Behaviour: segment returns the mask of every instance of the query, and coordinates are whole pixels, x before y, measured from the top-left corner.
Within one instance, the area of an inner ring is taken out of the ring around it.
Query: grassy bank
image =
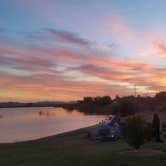
[[[125,166],[148,166],[146,165],[155,166],[159,166],[166,165],[166,149],[166,144],[162,144],[150,143],[144,145],[144,148],[147,148],[160,150],[164,153],[152,157],[142,156],[132,156],[127,153],[130,149],[127,144],[123,141],[113,142],[100,142],[90,141],[84,138],[84,132],[87,130],[84,129],[66,134],[62,134],[58,136],[50,137],[34,141],[18,143],[8,144],[0,144],[0,165],[3,166],[56,166],[54,165],[61,166],[71,165],[74,166],[93,166],[91,165],[100,166],[104,165]]]

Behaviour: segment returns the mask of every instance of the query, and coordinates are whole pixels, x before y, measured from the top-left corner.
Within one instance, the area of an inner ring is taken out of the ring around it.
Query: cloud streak
[[[86,39],[84,39],[73,33],[68,31],[63,30],[59,30],[50,28],[47,29],[48,33],[49,33],[54,37],[61,42],[72,44],[75,44],[83,46],[91,46],[92,44],[92,42]]]
[[[20,100],[24,98],[23,100],[44,100],[48,99],[53,100],[70,100],[79,99],[86,95],[105,95],[109,92],[113,97],[118,93],[122,95],[129,93],[132,94],[132,85],[137,85],[140,89],[140,93],[144,94],[145,93],[162,89],[162,90],[166,89],[165,82],[166,84],[165,68],[159,68],[155,66],[137,61],[132,60],[124,61],[116,59],[112,56],[108,59],[97,56],[87,56],[86,52],[81,51],[79,55],[77,52],[60,48],[55,48],[25,47],[21,47],[7,46],[3,45],[0,49],[0,56],[1,60],[0,63],[2,67],[0,67],[1,85],[2,92],[0,96],[0,100],[5,100],[14,94],[16,94],[16,99]],[[96,53],[96,50],[92,50],[91,53]],[[27,75],[22,72],[30,73]],[[26,99],[22,96],[27,96]],[[7,70],[3,70],[4,67]]]

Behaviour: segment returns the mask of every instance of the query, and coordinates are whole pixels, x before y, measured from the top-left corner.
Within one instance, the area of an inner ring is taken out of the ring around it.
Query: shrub
[[[139,149],[142,144],[144,144],[144,131],[145,123],[141,117],[135,117],[137,116],[130,118],[129,118],[126,123],[125,130],[125,137],[126,141],[128,144],[136,149]]]
[[[84,97],[83,101],[85,102],[83,103],[93,103],[93,98],[91,97]]]
[[[166,92],[162,91],[164,92],[161,92],[157,93],[155,97],[157,101],[164,102],[165,102],[166,98]]]
[[[138,109],[138,105],[135,99],[133,98],[123,98],[122,100],[121,98],[119,105],[120,103],[119,109],[121,116],[123,116],[134,115]]]
[[[146,123],[144,127],[144,139],[147,141],[151,141],[151,140],[153,136],[153,128],[151,123]]]
[[[98,105],[106,105],[111,104],[112,100],[111,100],[110,96],[108,96],[98,97],[100,96],[94,98],[94,103]]]
[[[160,103],[159,110],[160,111],[166,111],[166,103]]]

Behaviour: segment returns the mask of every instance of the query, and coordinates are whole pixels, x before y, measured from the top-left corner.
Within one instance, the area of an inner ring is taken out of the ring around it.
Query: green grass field
[[[162,144],[152,143],[145,144],[143,148],[148,148],[161,150],[163,153],[159,155],[153,157],[137,156],[132,156],[126,153],[130,148],[124,141],[112,142],[98,142],[86,140],[82,134],[78,134],[74,135],[70,135],[47,140],[45,139],[38,141],[25,142],[21,143],[7,144],[0,144],[0,166],[101,166],[105,165],[124,166],[166,166],[166,144]]]

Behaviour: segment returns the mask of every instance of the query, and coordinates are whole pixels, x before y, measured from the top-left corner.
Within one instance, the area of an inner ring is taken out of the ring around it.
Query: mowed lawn
[[[160,150],[164,153],[151,157],[130,156],[127,152],[130,148],[124,141],[112,142],[100,142],[90,141],[84,138],[84,134],[79,134],[77,135],[72,135],[60,137],[53,139],[45,139],[38,141],[25,142],[21,143],[7,144],[0,144],[0,166],[101,166],[105,165],[122,166],[166,166],[166,144],[156,143],[151,143],[145,144],[143,148],[148,148]]]

